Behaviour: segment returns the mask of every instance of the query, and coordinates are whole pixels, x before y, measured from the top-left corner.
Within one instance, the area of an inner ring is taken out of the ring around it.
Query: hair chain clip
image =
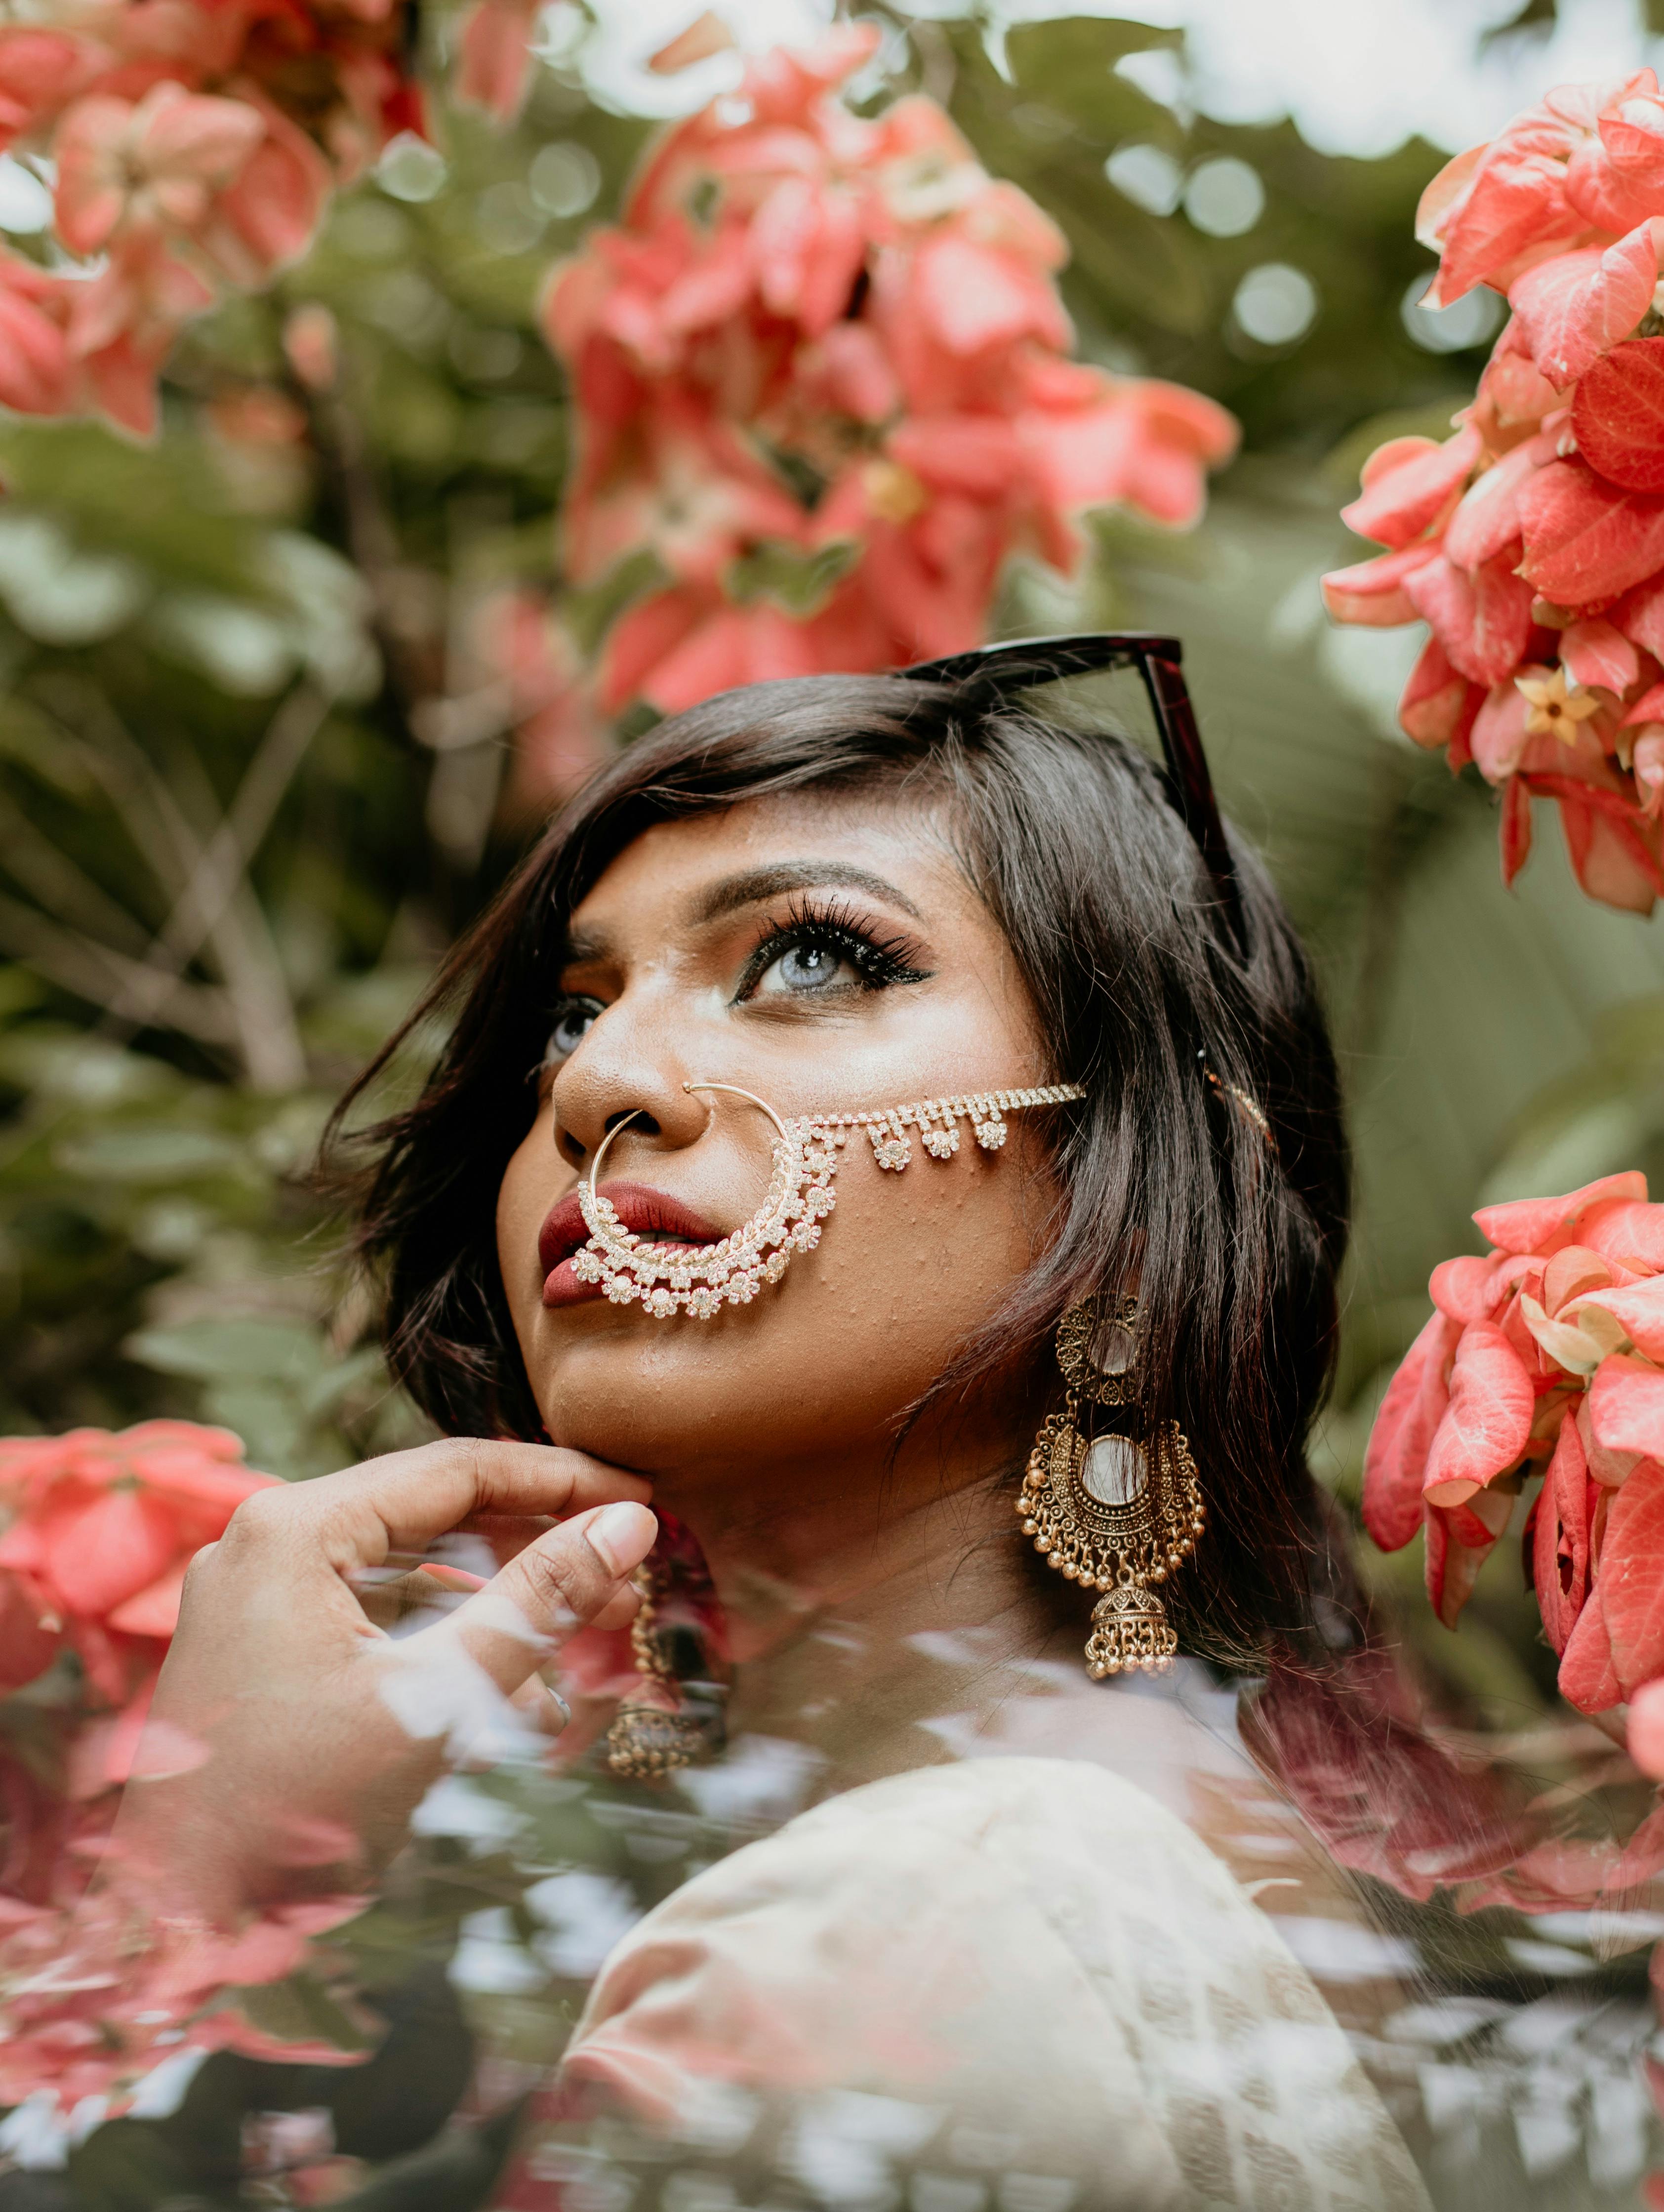
[[[638,1115],[625,1115],[604,1135],[577,1194],[590,1238],[572,1260],[578,1279],[599,1285],[609,1300],[622,1306],[637,1303],[655,1319],[682,1312],[708,1320],[726,1304],[748,1304],[765,1285],[780,1282],[794,1253],[813,1250],[836,1201],[833,1179],[852,1132],[865,1131],[879,1169],[899,1175],[913,1159],[912,1131],[933,1158],[947,1160],[959,1152],[962,1123],[969,1121],[979,1149],[997,1152],[1007,1140],[1009,1112],[1082,1100],[1087,1094],[1080,1085],[1061,1085],[957,1095],[859,1114],[781,1118],[764,1100],[732,1085],[689,1081],[684,1091],[727,1093],[749,1102],[766,1115],[776,1130],[769,1186],[762,1205],[748,1221],[714,1244],[663,1244],[627,1229],[598,1184],[601,1164],[616,1136]]]
[[[1199,1050],[1198,1055],[1205,1081],[1223,1097],[1228,1097],[1240,1114],[1254,1125],[1274,1157],[1278,1152],[1276,1138],[1267,1116],[1257,1101],[1248,1093],[1235,1083],[1224,1083],[1206,1060],[1205,1051]]]

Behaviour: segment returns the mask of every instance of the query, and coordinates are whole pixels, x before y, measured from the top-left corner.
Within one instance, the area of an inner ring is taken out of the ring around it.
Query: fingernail
[[[586,1538],[610,1573],[622,1578],[637,1565],[650,1549],[657,1534],[657,1520],[645,1507],[628,1503],[616,1503],[603,1508],[585,1528]]]

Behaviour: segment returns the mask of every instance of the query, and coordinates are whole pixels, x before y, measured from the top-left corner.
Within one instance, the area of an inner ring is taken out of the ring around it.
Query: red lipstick
[[[556,1205],[545,1218],[538,1238],[539,1263],[545,1273],[542,1303],[554,1310],[604,1297],[600,1285],[580,1281],[572,1267],[572,1257],[590,1238],[575,1189]],[[638,1182],[610,1181],[601,1187],[626,1230],[638,1235],[651,1235],[670,1243],[715,1243],[725,1234],[670,1194]]]

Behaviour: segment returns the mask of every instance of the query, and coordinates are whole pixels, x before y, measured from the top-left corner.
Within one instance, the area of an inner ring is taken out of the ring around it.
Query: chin
[[[858,1373],[843,1363],[817,1376],[813,1389],[787,1392],[768,1387],[767,1378],[780,1369],[742,1314],[731,1336],[720,1320],[660,1341],[644,1341],[639,1329],[610,1329],[571,1341],[530,1364],[535,1393],[552,1442],[646,1474],[701,1483],[711,1474],[732,1481],[750,1467],[774,1471],[810,1457],[859,1449],[884,1430],[892,1413],[893,1375],[885,1375],[884,1403],[871,1403],[872,1365]]]

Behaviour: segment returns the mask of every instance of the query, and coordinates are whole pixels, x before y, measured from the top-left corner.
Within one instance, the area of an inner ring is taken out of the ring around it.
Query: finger
[[[288,1553],[300,1564],[323,1565],[338,1575],[382,1565],[392,1552],[416,1552],[475,1513],[561,1518],[620,1499],[644,1504],[652,1490],[646,1478],[569,1449],[502,1440],[459,1438],[439,1441],[290,1488],[259,1491],[238,1509],[222,1546],[229,1554]]]
[[[584,1625],[621,1626],[633,1615],[639,1601],[629,1578],[653,1544],[658,1524],[651,1511],[627,1500],[594,1509],[544,1534],[455,1610],[440,1627],[419,1632],[399,1648],[423,1664],[442,1657],[445,1642],[454,1642],[486,1672],[499,1690],[510,1694],[539,1668],[547,1666],[570,1636]]]

